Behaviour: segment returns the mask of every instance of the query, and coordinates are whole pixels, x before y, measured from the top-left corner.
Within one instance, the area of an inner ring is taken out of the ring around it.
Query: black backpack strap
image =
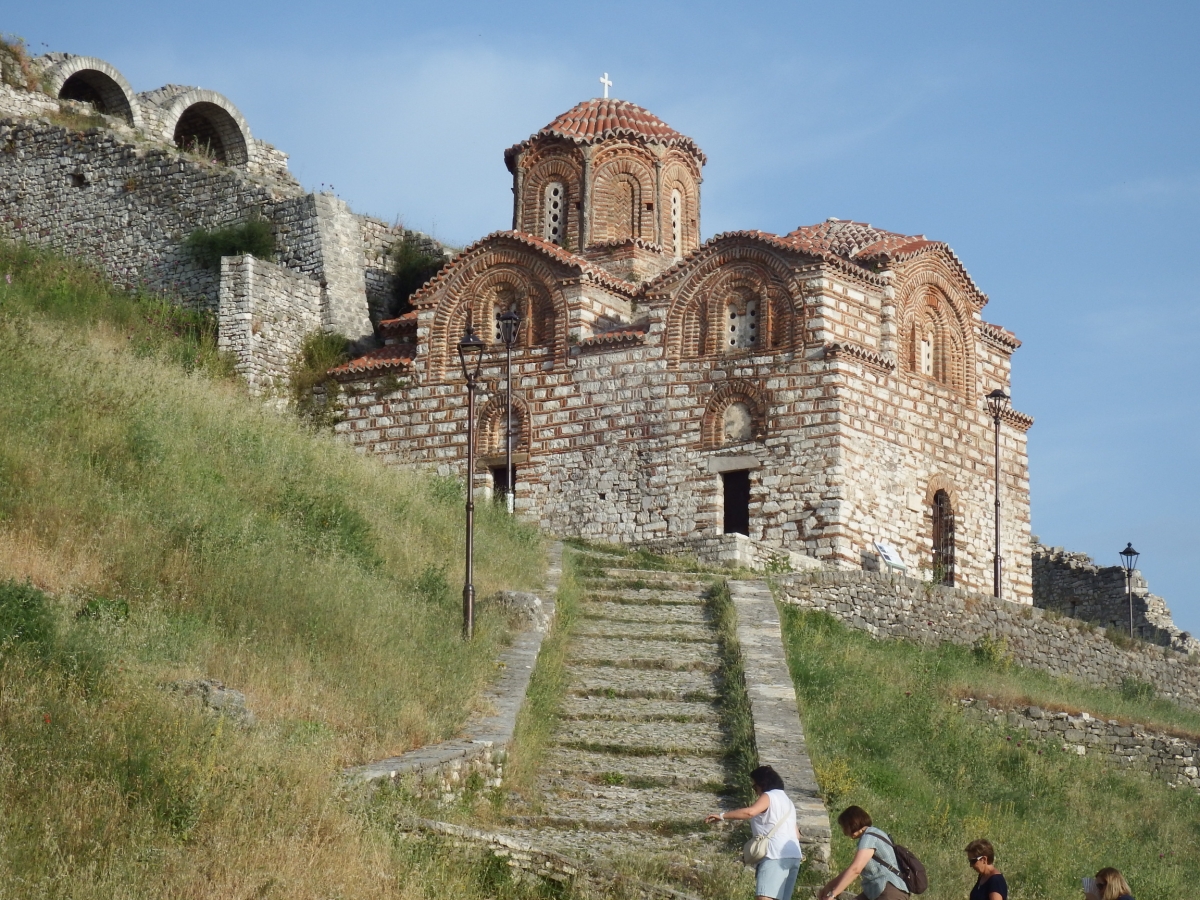
[[[878,863],[904,881],[907,888],[907,882],[898,868],[890,864],[876,854],[872,858]],[[872,829],[877,833],[874,835],[884,840],[895,851],[895,846],[887,835],[878,829],[874,829],[872,825]]]

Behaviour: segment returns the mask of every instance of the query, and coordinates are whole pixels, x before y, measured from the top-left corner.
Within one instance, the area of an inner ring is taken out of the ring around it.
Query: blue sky
[[[1015,355],[1014,405],[1037,418],[1030,436],[1034,531],[1047,543],[1084,551],[1111,565],[1127,541],[1135,543],[1152,590],[1166,598],[1182,627],[1200,633],[1200,473],[1199,294],[1191,272],[1200,242],[1200,8],[1195,4],[1028,3],[577,3],[235,3],[49,2],[6,10],[0,28],[25,37],[35,52],[51,49],[98,56],[118,67],[139,91],[174,82],[221,90],[242,110],[255,134],[291,154],[292,169],[307,187],[333,186],[354,208],[462,243],[510,225],[511,195],[501,152],[580,100],[598,95],[600,73],[611,73],[614,96],[641,104],[698,142],[709,156],[703,188],[703,236],[746,227],[781,232],[834,215],[947,241],[991,298],[985,317],[1016,332],[1025,344]]]

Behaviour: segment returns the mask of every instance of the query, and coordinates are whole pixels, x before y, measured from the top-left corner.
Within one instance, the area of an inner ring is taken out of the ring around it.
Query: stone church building
[[[550,532],[710,555],[733,542],[760,554],[785,552],[846,568],[879,568],[878,542],[895,548],[909,572],[982,591],[991,591],[993,542],[993,424],[983,398],[997,386],[1008,392],[1015,335],[981,317],[987,298],[946,243],[833,218],[780,235],[742,230],[700,241],[703,151],[690,139],[631,102],[596,98],[579,104],[503,154],[513,180],[513,225],[466,248],[411,299],[412,311],[379,324],[385,345],[333,371],[344,388],[345,419],[337,427],[358,446],[397,462],[434,466],[440,474],[462,474],[466,463],[466,387],[455,347],[469,323],[489,342],[477,405],[477,466],[471,480],[479,493],[505,488],[505,356],[496,317],[513,309],[524,321],[514,356],[515,503],[519,514]],[[1001,426],[1004,594],[1027,603],[1032,595],[1026,433],[1033,420],[1010,410]]]

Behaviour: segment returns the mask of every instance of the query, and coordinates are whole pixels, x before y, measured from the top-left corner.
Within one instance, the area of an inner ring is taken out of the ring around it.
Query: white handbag
[[[788,817],[784,815],[771,829],[768,833],[753,837],[744,844],[742,852],[742,861],[745,866],[755,866],[766,858],[769,848],[769,842],[777,830]]]

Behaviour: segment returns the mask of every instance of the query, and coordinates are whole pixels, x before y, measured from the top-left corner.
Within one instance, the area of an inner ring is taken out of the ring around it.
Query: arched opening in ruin
[[[132,105],[125,91],[117,81],[103,72],[93,69],[84,69],[76,72],[67,78],[58,92],[58,99],[82,102],[92,105],[97,112],[120,118],[132,125],[134,121]]]
[[[228,111],[214,103],[203,101],[189,105],[180,115],[176,123],[173,136],[174,143],[180,149],[225,165],[241,165],[246,163],[248,156],[246,139],[238,123]]]

